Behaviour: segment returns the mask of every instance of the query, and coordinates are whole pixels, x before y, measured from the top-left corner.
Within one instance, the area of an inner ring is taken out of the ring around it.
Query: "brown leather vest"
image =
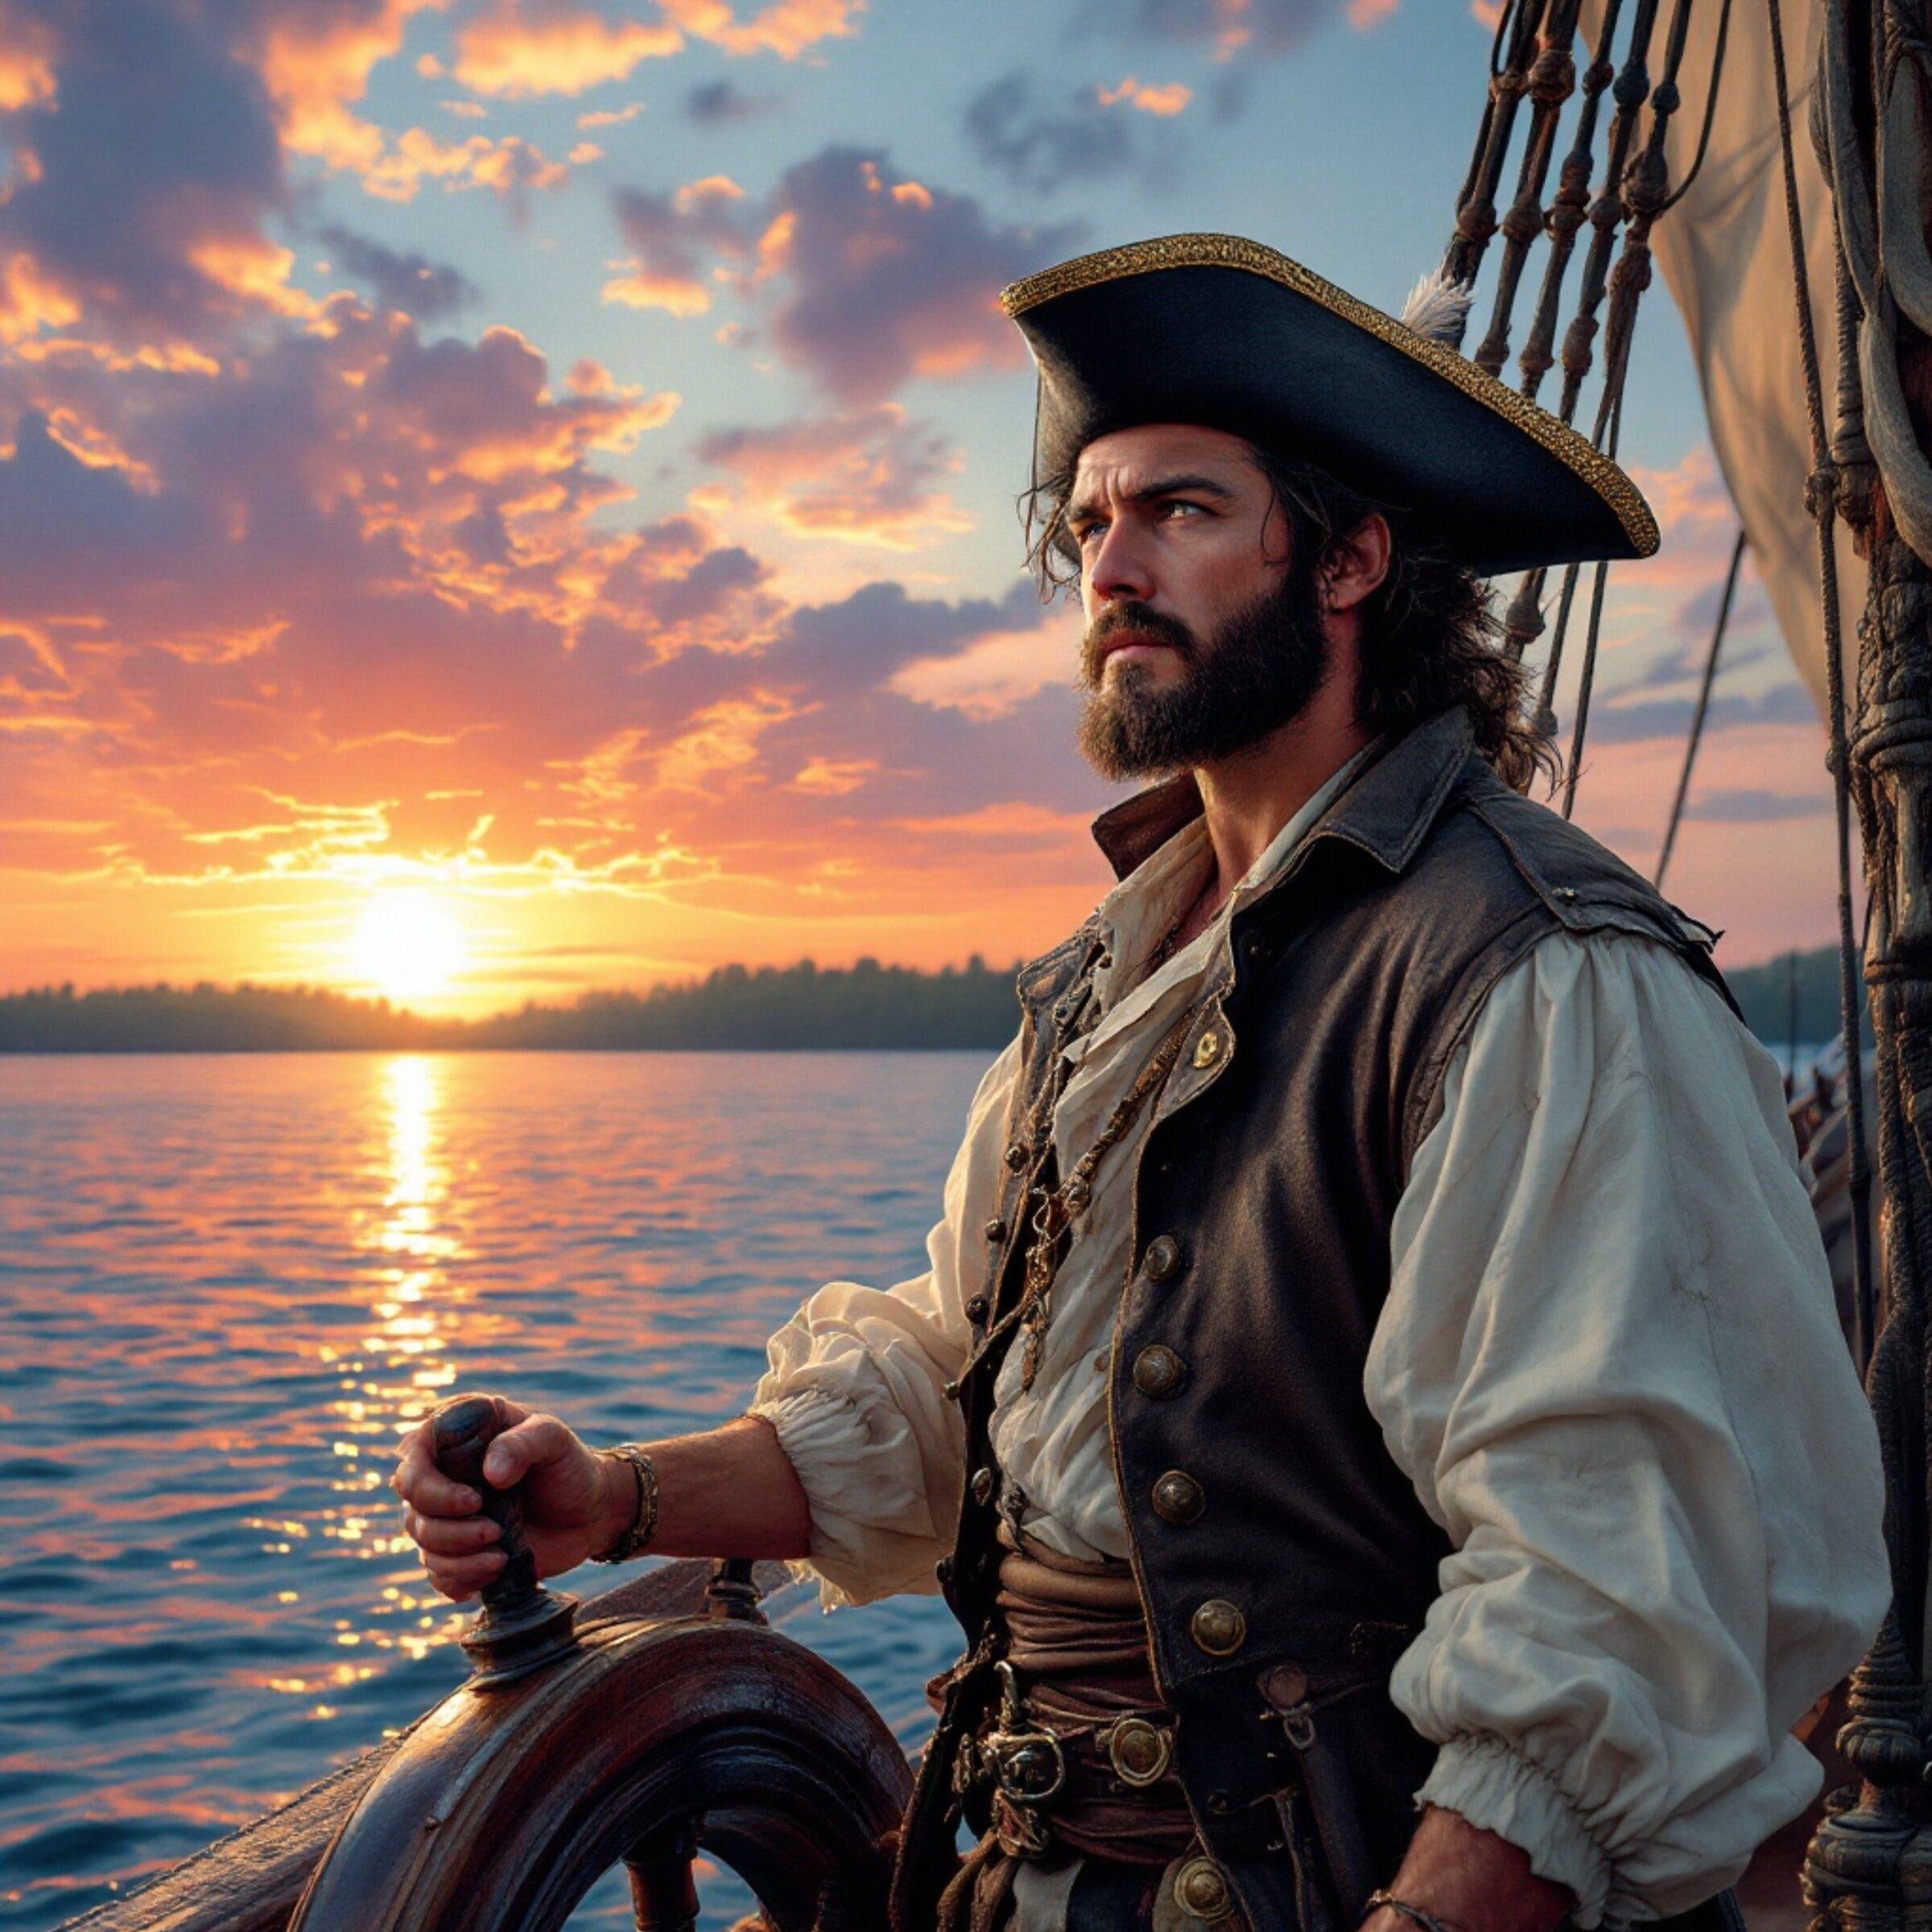
[[[1322,817],[1274,884],[1240,911],[1140,1154],[1133,1185],[1135,1268],[1118,1302],[1108,1390],[1115,1469],[1161,1689],[1177,1713],[1176,1761],[1199,1827],[1257,1928],[1294,1927],[1310,1918],[1312,1881],[1344,1927],[1356,1922],[1364,1897],[1392,1876],[1414,1824],[1412,1798],[1435,1757],[1387,1698],[1387,1669],[1433,1600],[1447,1542],[1389,1455],[1362,1393],[1366,1352],[1389,1286],[1391,1220],[1447,1063],[1497,980],[1550,933],[1624,933],[1670,947],[1722,993],[1706,934],[1584,832],[1505,786],[1475,751],[1460,711],[1439,715],[1392,745]],[[959,1811],[949,1781],[959,1741],[988,1707],[997,1554],[988,1433],[996,1355],[960,1390],[970,1457],[955,1555],[941,1579],[968,1639],[909,1818],[894,1910],[902,1932],[930,1923],[933,1877],[945,1867]],[[1018,1137],[1055,1051],[1056,1010],[1102,941],[1093,923],[1022,974],[1025,1068],[979,1319],[982,1327],[1019,1293],[1024,1195],[1042,1154]],[[1191,778],[1146,792],[1100,821],[1096,835],[1123,877],[1200,808]],[[1319,1873],[1294,1842],[1307,1825]]]

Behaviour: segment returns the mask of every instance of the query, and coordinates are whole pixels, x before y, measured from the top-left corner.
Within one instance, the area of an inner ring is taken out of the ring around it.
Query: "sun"
[[[351,945],[351,958],[357,976],[393,1001],[401,1003],[432,997],[445,991],[463,966],[466,951],[462,926],[448,908],[424,892],[400,890],[384,893],[373,901],[357,928]]]

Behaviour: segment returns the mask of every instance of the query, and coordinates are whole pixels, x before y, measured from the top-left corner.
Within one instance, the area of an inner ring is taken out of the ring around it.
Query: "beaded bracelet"
[[[1417,1932],[1466,1932],[1459,1924],[1399,1898],[1384,1889],[1373,1893],[1365,1902],[1364,1911],[1370,1913],[1380,1908],[1391,1911],[1417,1928]]]
[[[632,1468],[637,1490],[636,1505],[630,1525],[609,1549],[592,1555],[589,1560],[612,1564],[629,1560],[647,1549],[658,1528],[659,1498],[658,1478],[649,1455],[636,1443],[621,1443],[601,1451],[603,1455],[622,1459]]]

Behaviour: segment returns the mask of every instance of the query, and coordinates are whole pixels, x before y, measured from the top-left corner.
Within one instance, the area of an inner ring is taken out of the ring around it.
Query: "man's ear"
[[[1393,538],[1386,519],[1379,513],[1372,513],[1349,534],[1333,541],[1319,570],[1319,584],[1323,607],[1332,613],[1349,609],[1363,602],[1387,579],[1392,560]]]

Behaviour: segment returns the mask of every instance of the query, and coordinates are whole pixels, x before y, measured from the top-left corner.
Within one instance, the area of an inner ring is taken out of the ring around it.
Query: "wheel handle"
[[[483,1462],[489,1444],[504,1429],[493,1398],[477,1393],[455,1396],[439,1405],[431,1420],[436,1466],[447,1479],[475,1489],[481,1499],[483,1513],[499,1525],[505,1567],[483,1590],[481,1612],[460,1641],[473,1662],[473,1684],[506,1682],[541,1668],[576,1647],[576,1598],[549,1591],[537,1580],[535,1558],[523,1531],[522,1507],[516,1490],[495,1488],[483,1475]]]

